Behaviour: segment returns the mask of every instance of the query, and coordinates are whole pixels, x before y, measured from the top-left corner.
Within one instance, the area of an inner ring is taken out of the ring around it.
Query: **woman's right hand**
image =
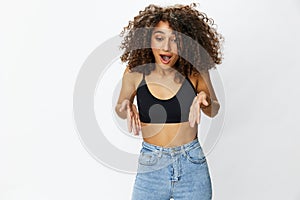
[[[141,130],[141,124],[139,116],[139,114],[135,105],[131,103],[128,99],[124,99],[122,103],[121,104],[119,111],[121,112],[123,111],[127,111],[127,123],[128,131],[131,132],[133,131],[134,135],[139,135],[139,133]]]

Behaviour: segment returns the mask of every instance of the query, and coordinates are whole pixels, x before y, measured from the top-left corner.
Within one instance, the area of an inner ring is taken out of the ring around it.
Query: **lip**
[[[166,64],[170,63],[171,59],[172,59],[172,55],[170,54],[159,54],[161,62],[164,64]],[[163,56],[167,56],[170,58],[168,59],[170,60],[166,61],[161,57]]]

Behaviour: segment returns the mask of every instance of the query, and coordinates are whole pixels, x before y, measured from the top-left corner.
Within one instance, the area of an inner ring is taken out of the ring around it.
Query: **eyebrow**
[[[158,33],[166,34],[165,33],[165,32],[157,30],[153,32],[153,34]]]
[[[163,34],[167,34],[165,32],[158,30],[154,31],[152,34],[160,33]],[[174,31],[172,31],[172,35],[175,35]]]

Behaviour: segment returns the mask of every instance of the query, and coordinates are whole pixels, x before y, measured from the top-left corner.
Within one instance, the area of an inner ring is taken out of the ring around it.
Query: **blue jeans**
[[[181,146],[166,148],[150,144],[144,141],[142,143],[142,149],[141,147],[138,163],[138,167],[132,195],[132,200],[170,200],[171,197],[175,200],[212,200],[212,188],[210,176],[206,159],[201,146],[197,138],[192,141]]]

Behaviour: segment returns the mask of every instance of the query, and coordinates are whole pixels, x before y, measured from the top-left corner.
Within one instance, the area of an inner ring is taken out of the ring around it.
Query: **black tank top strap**
[[[142,82],[146,83],[145,82],[145,69],[143,69],[142,72],[143,75]]]
[[[191,81],[187,75],[186,78],[188,81],[190,85],[193,89],[194,92],[197,96],[197,92],[196,89]]]
[[[143,81],[145,78],[145,71],[143,70],[142,74],[143,72]]]

